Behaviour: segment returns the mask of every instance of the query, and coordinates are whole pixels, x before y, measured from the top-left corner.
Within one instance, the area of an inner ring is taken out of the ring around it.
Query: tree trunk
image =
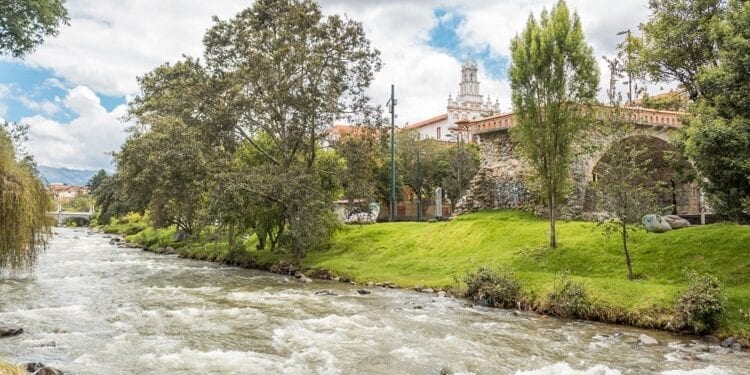
[[[674,179],[670,179],[671,186],[672,204],[672,213],[673,215],[677,215],[677,196],[676,190],[677,188]]]
[[[627,267],[628,275],[628,279],[633,281],[634,276],[633,274],[631,260],[627,244],[628,238],[627,231],[627,227],[623,220],[622,229],[623,248]]]
[[[550,246],[553,250],[557,247],[556,232],[556,200],[554,192],[551,192],[550,195],[549,219],[550,225]]]
[[[230,252],[230,253],[233,252],[236,244],[235,241],[235,228],[234,223],[230,223],[227,228],[228,244]]]

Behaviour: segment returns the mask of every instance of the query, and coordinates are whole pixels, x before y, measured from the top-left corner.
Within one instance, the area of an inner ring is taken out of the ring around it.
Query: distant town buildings
[[[71,200],[77,197],[82,195],[89,194],[90,190],[88,186],[67,185],[63,183],[51,183],[48,185],[48,189],[57,202],[66,202]]]

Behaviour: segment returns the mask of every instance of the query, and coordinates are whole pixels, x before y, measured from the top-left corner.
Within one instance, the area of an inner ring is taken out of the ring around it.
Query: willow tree
[[[11,138],[4,129],[0,126],[0,269],[8,267],[14,270],[27,269],[31,267],[36,259],[38,252],[45,247],[50,234],[49,219],[46,215],[51,207],[51,202],[45,188],[34,172],[32,164],[26,159],[18,161],[16,157],[15,147]]]
[[[590,111],[587,105],[594,102],[599,80],[597,65],[590,46],[586,43],[578,15],[570,12],[564,1],[560,1],[549,11],[543,10],[538,21],[531,14],[523,32],[512,39],[511,44],[512,63],[509,71],[516,122],[512,134],[525,158],[531,166],[541,188],[544,201],[548,208],[550,227],[550,246],[554,249],[557,245],[555,222],[558,207],[568,190],[570,177],[569,166],[574,156],[574,142],[580,138],[590,120]]]

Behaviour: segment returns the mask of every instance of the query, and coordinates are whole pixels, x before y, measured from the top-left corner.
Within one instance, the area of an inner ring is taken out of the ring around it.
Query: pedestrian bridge
[[[83,219],[89,221],[94,214],[92,211],[84,212],[72,212],[56,211],[48,212],[48,215],[52,217],[56,220],[56,225],[61,226],[66,220],[74,218]]]

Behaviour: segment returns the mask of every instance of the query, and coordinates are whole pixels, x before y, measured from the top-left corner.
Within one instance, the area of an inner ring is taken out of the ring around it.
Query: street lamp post
[[[391,119],[391,194],[389,214],[389,221],[393,222],[394,221],[396,198],[396,181],[395,136],[395,107],[397,103],[395,96],[395,89],[393,83],[391,86],[391,93],[389,101],[387,103]]]
[[[416,169],[417,191],[417,222],[421,222],[421,190],[422,184],[420,170],[420,157],[421,151],[418,151],[416,155]]]

